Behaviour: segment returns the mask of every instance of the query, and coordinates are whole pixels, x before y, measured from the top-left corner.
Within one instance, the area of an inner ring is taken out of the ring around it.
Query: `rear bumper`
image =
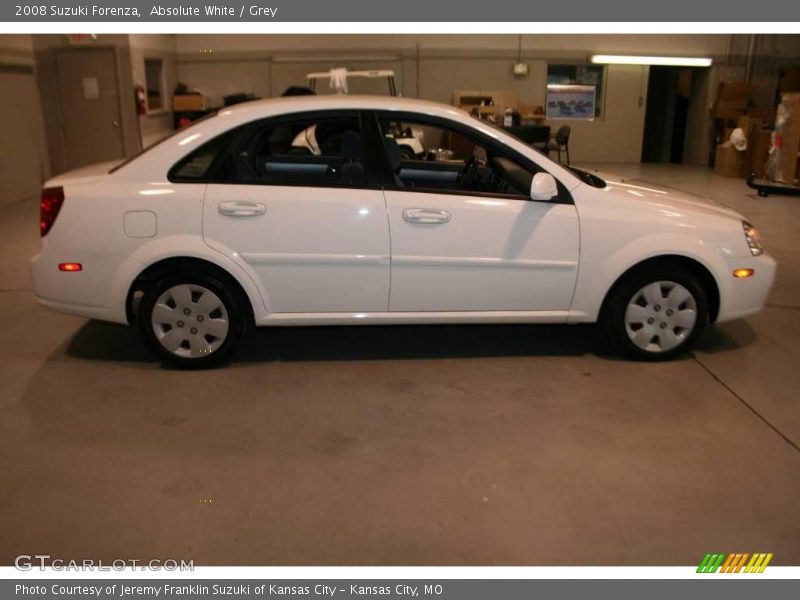
[[[44,307],[64,313],[96,320],[119,322],[127,324],[127,321],[120,321],[114,317],[106,308],[67,303],[50,300],[37,295],[35,298]]]
[[[44,306],[62,312],[88,318],[127,324],[127,317],[123,310],[117,310],[111,307],[120,305],[111,301],[113,297],[112,286],[119,259],[110,255],[72,255],[68,257],[59,256],[45,244],[41,252],[30,260],[30,265],[34,291],[37,301]],[[81,272],[61,272],[58,268],[59,262],[79,262],[85,266]]]
[[[729,321],[747,316],[758,312],[764,308],[769,293],[774,283],[776,272],[776,261],[766,253],[756,257],[730,258],[725,259],[728,266],[728,272],[724,274],[725,279],[721,286],[721,297],[720,308],[717,322]],[[735,269],[748,268],[753,269],[753,276],[745,278],[736,278],[732,276]]]

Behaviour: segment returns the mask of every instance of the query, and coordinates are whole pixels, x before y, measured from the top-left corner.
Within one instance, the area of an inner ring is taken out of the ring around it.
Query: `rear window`
[[[245,126],[240,126],[221,134],[204,144],[177,163],[171,170],[168,178],[173,181],[184,182],[194,182],[205,181],[210,178],[212,169],[218,162],[226,160],[225,153]]]
[[[132,162],[147,152],[172,138],[178,134],[182,134],[190,130],[198,124],[207,120],[217,115],[217,111],[214,111],[189,124],[188,126],[172,131],[157,141],[129,157],[122,162],[114,166],[108,173],[112,173],[118,170]]]

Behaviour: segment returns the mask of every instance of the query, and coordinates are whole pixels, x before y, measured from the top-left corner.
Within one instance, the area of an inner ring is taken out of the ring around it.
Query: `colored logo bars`
[[[752,554],[744,553],[733,553],[729,554],[721,553],[714,553],[712,554],[706,554],[697,569],[696,573],[716,573],[719,569],[719,573],[763,573],[769,563],[773,557],[773,553],[756,553]]]

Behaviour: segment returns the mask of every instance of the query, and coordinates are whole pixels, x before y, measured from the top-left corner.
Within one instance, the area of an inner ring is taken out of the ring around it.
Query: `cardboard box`
[[[718,87],[717,99],[725,101],[745,101],[745,107],[753,90],[753,86],[749,84],[741,82],[721,82]]]
[[[763,126],[763,122],[761,118],[748,116],[742,116],[737,119],[737,127],[742,129],[747,139],[748,143],[747,148],[744,153],[742,168],[740,175],[746,178],[753,169],[753,154],[757,137]]]
[[[718,100],[714,105],[713,115],[717,118],[728,119],[736,119],[740,116],[746,115],[747,109],[748,107],[747,100]]]
[[[778,85],[778,91],[781,93],[800,92],[800,66],[789,66],[782,69]]]
[[[207,104],[205,96],[198,94],[177,94],[173,96],[173,104],[172,102],[173,111],[194,111],[205,110]]]
[[[734,129],[735,128],[729,127],[725,127],[724,130],[723,137],[721,141],[721,144],[725,142],[730,141],[731,136]]]
[[[768,131],[758,130],[754,135],[748,146],[749,154],[749,164],[747,164],[747,173],[751,172],[755,173],[757,178],[762,178],[765,172],[765,168],[771,143],[771,138],[772,132]]]
[[[738,151],[731,144],[719,144],[716,149],[714,172],[719,176],[731,178],[740,177],[743,161],[743,153]]]
[[[742,129],[747,137],[749,142],[751,138],[756,132],[761,130],[763,126],[763,118],[747,115],[738,117],[737,122],[737,127]]]

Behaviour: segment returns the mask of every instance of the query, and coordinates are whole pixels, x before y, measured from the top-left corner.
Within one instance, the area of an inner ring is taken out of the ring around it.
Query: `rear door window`
[[[327,114],[300,115],[277,121],[271,120],[262,124],[255,124],[243,143],[236,149],[230,171],[224,174],[225,179],[236,183],[262,185],[326,187],[364,187],[367,181],[364,159],[362,130],[358,113],[333,115]]]

